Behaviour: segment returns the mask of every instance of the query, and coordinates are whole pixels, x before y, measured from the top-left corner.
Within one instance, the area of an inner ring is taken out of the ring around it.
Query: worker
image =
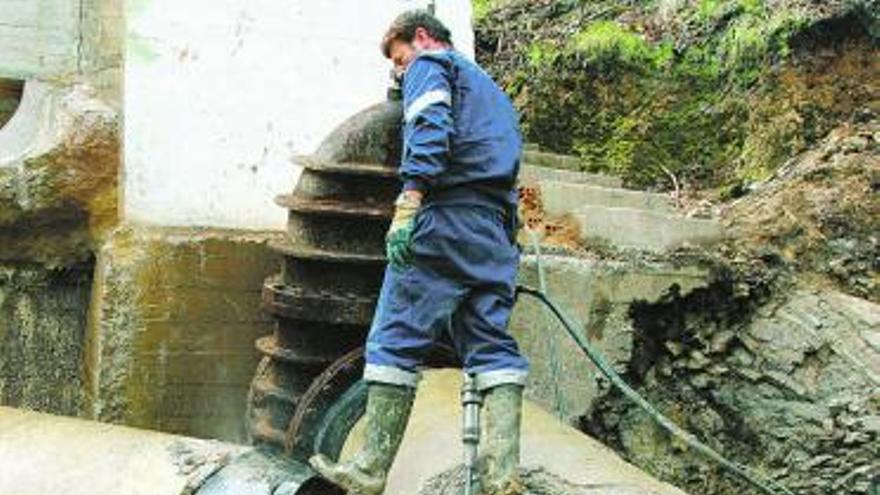
[[[481,447],[478,492],[487,495],[513,495],[523,492],[518,475],[522,396],[529,366],[507,328],[514,302],[519,253],[515,238],[517,201],[516,182],[522,145],[517,114],[508,97],[479,66],[454,49],[449,29],[427,11],[409,11],[396,18],[383,38],[381,49],[403,79],[403,150],[399,173],[403,184],[386,238],[387,264],[374,318],[367,339],[364,378],[368,386],[365,445],[348,463],[335,463],[322,454],[311,458],[311,464],[321,475],[354,495],[380,495],[406,429],[419,379],[419,369],[429,350],[444,338],[451,341],[465,372],[474,376],[485,403],[485,434]]]

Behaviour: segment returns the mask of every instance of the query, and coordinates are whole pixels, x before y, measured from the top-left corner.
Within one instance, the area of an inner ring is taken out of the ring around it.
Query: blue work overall
[[[453,50],[423,52],[409,65],[403,81],[405,115],[403,130],[404,145],[400,173],[405,189],[417,189],[425,195],[416,217],[411,242],[411,261],[407,266],[387,266],[374,318],[367,341],[365,377],[366,381],[416,387],[420,368],[428,352],[440,341],[451,341],[466,372],[475,375],[480,390],[511,383],[524,385],[529,366],[507,328],[514,302],[519,253],[514,237],[517,200],[515,185],[522,145],[517,115],[507,96],[480,67]]]

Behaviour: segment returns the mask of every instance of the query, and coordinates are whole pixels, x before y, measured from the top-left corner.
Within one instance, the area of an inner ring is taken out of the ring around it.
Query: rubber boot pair
[[[523,386],[510,384],[493,387],[485,393],[484,402],[485,432],[481,444],[481,465],[479,494],[484,495],[520,495],[526,492],[519,476],[520,444]]]
[[[352,460],[346,463],[335,463],[322,454],[310,458],[310,464],[322,476],[345,490],[351,495],[381,495],[384,490],[388,473],[399,449],[413,405],[415,391],[409,388],[380,384],[370,384],[366,412],[367,429],[364,446]],[[484,400],[486,428],[481,448],[480,482],[479,491],[480,495],[522,495],[525,491],[520,481],[518,472],[520,457],[520,434],[523,387],[518,385],[501,385],[488,390]]]
[[[366,408],[366,436],[364,445],[351,461],[344,463],[336,463],[321,454],[312,457],[309,462],[319,474],[336,485],[344,489],[351,495],[381,495],[384,490],[388,473],[399,449],[411,411],[414,399],[414,390],[410,388],[383,384],[370,384],[368,388],[368,396]]]

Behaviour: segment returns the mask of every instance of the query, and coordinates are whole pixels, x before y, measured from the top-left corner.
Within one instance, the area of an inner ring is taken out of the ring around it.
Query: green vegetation
[[[740,84],[749,84],[755,80],[769,58],[786,58],[789,54],[788,38],[805,27],[805,20],[788,9],[772,15],[763,11],[753,14],[743,15],[735,19],[718,42],[717,53],[727,72],[736,76]]]
[[[472,0],[473,12],[473,16],[476,21],[480,21],[490,14],[494,10],[512,2],[509,0]]]
[[[600,64],[613,64],[620,63],[635,67],[649,66],[653,68],[661,67],[670,61],[673,55],[671,47],[668,43],[657,45],[650,44],[639,34],[631,31],[622,25],[611,21],[598,21],[587,25],[584,29],[574,35],[568,48],[569,52],[582,54],[587,61]]]
[[[482,62],[514,99],[523,116],[525,137],[548,150],[580,155],[584,169],[621,175],[631,186],[672,187],[672,176],[687,183],[731,192],[741,190],[743,185],[766,177],[793,154],[821,137],[835,123],[872,99],[870,82],[877,69],[875,42],[870,33],[871,22],[853,22],[858,1],[829,12],[818,7],[816,13],[792,0],[771,3],[763,0],[640,1],[627,6],[608,0],[525,4],[525,0],[477,0],[478,36],[484,35],[484,46],[491,46],[503,30],[502,50],[480,55]],[[824,40],[834,55],[832,64],[799,63],[794,53],[799,35]]]
[[[549,66],[558,60],[562,53],[553,43],[545,40],[539,40],[530,45],[527,52],[529,66],[534,67],[538,67]]]

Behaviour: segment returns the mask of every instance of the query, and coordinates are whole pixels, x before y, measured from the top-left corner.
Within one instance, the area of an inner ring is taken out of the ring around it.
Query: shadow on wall
[[[4,79],[0,77],[0,129],[4,126],[16,111],[21,101],[23,92],[24,82],[19,80]]]

